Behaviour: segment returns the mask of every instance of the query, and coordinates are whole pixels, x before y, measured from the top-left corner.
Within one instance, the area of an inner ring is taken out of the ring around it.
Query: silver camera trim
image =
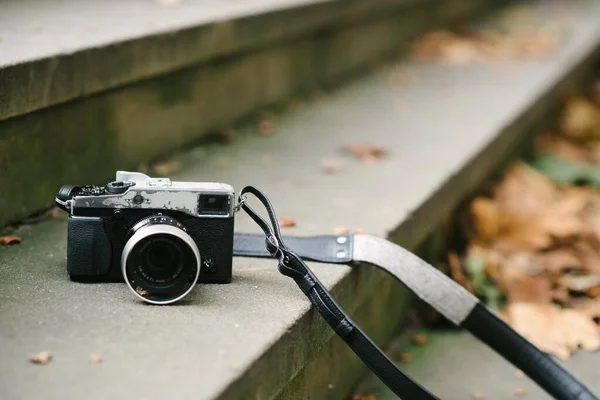
[[[235,211],[235,192],[232,186],[224,183],[208,182],[186,182],[172,181],[168,178],[154,178],[139,172],[117,171],[116,176],[116,181],[131,182],[136,184],[126,189],[123,193],[109,193],[98,196],[73,196],[68,206],[73,216],[77,208],[140,209],[173,210],[182,212],[195,217],[206,218],[232,218]],[[228,195],[228,206],[226,214],[202,214],[198,212],[198,208],[200,195]]]
[[[201,266],[201,258],[200,253],[193,239],[186,232],[181,229],[171,225],[161,224],[145,226],[136,231],[125,245],[121,257],[121,269],[124,280],[131,291],[139,298],[148,303],[160,305],[164,305],[176,302],[184,297],[194,288],[199,277]],[[156,234],[169,234],[177,237],[185,242],[192,250],[196,259],[197,265],[196,275],[188,290],[178,297],[167,301],[156,301],[146,298],[138,293],[132,286],[127,277],[126,267],[128,258],[133,248],[137,244],[143,239]]]

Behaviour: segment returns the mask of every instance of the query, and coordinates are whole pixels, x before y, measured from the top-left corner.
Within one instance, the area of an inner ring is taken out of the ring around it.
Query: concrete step
[[[496,400],[516,399],[521,398],[529,400],[546,400],[550,397],[532,381],[495,353],[468,333],[454,330],[425,330],[420,332],[428,339],[425,345],[409,344],[410,334],[399,337],[392,351],[397,352],[408,352],[412,356],[411,360],[400,364],[404,370],[443,399],[454,400],[471,400],[475,399]],[[563,364],[571,372],[595,393],[600,393],[600,385],[597,367],[600,358],[599,354],[580,351]],[[356,389],[356,393],[370,393],[378,400],[390,400],[398,398],[383,386],[374,376],[370,376]]]
[[[600,33],[597,23],[600,5],[594,0],[580,0],[576,2],[542,1],[531,5],[531,13],[554,24],[565,24],[567,31],[556,51],[541,59],[495,62],[457,66],[411,60],[400,61],[383,72],[365,78],[275,116],[273,134],[257,137],[254,124],[238,129],[238,136],[229,146],[214,144],[195,148],[175,158],[184,168],[170,175],[174,180],[225,181],[239,189],[247,183],[261,187],[271,198],[280,216],[292,217],[298,224],[285,233],[305,235],[332,232],[336,226],[347,226],[395,241],[434,262],[436,233],[463,198],[525,148],[536,129],[557,108],[563,95],[578,88],[597,65]],[[20,245],[0,248],[0,398],[95,399],[135,397],[147,399],[195,397],[204,399],[343,398],[366,368],[327,327],[292,281],[278,274],[273,260],[234,259],[234,281],[227,285],[199,285],[184,303],[173,307],[153,307],[138,303],[122,284],[77,284],[69,281],[65,272],[66,221],[55,219],[16,231],[25,238]],[[399,283],[365,265],[351,267],[310,264],[344,309],[380,344],[386,344],[404,323],[412,298]],[[344,144],[365,142],[384,147],[388,154],[377,163],[364,163],[340,152]],[[54,359],[45,366],[31,364],[27,358],[30,352],[50,350]],[[338,158],[342,165],[336,174],[325,174],[322,163],[325,158]],[[243,214],[236,218],[236,231],[256,231],[255,225]],[[101,353],[105,362],[98,364],[88,361],[93,353]],[[411,77],[399,85],[390,83],[398,74]],[[85,177],[72,182],[89,182]]]
[[[48,205],[56,185],[69,180],[107,181],[117,168],[135,169],[138,165],[190,144],[209,133],[224,129],[241,118],[256,117],[255,113],[297,94],[310,93],[361,72],[378,60],[398,53],[409,39],[428,28],[454,23],[504,3],[496,1],[454,0],[449,2],[437,0],[285,0],[215,1],[137,0],[111,5],[99,0],[84,0],[76,3],[52,0],[44,2],[24,1],[2,3],[0,14],[0,226],[22,218]],[[164,3],[181,3],[168,8]]]

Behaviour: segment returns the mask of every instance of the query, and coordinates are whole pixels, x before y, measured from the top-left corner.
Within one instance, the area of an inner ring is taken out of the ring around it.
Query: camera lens
[[[200,257],[196,244],[188,234],[183,226],[172,218],[159,215],[140,221],[131,231],[127,242],[124,248],[121,261],[124,278],[130,288],[137,296],[150,303],[157,304],[166,304],[174,302],[184,297],[193,287],[199,275]]]

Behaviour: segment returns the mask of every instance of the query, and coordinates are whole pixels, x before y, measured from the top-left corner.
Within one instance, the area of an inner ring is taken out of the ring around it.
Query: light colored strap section
[[[422,299],[455,324],[460,325],[479,301],[476,297],[438,270],[415,255],[403,248],[384,239],[368,235],[354,235],[354,241],[353,260],[368,262],[390,273],[412,290]]]

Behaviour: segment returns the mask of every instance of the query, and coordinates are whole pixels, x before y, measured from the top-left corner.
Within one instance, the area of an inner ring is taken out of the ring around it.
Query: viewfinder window
[[[227,215],[229,212],[229,195],[206,194],[202,194],[199,198],[199,204],[198,211],[200,215]]]

